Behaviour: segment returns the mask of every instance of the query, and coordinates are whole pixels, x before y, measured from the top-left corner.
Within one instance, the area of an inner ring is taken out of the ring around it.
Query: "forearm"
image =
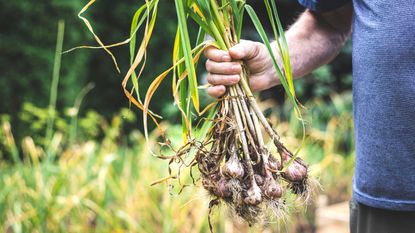
[[[308,10],[302,14],[298,20],[291,27],[286,33],[286,37],[289,49],[291,63],[293,75],[296,78],[301,77],[309,73],[315,69],[329,62],[337,56],[350,34],[351,14],[351,6],[347,6],[337,12],[334,12],[322,14],[317,14]],[[274,48],[278,47],[275,42],[273,44]],[[342,20],[335,19],[336,17],[341,19]]]

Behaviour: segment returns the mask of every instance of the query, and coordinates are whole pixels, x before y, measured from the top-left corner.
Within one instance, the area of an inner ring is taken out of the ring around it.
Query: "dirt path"
[[[337,204],[321,207],[317,209],[316,217],[317,225],[317,233],[349,233],[349,202],[343,202]]]

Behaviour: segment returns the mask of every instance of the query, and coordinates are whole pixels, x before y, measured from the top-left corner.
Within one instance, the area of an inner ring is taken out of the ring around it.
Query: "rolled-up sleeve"
[[[351,1],[352,0],[298,0],[299,3],[305,7],[313,11],[320,12],[325,12],[329,11],[334,10],[341,7],[347,3]]]

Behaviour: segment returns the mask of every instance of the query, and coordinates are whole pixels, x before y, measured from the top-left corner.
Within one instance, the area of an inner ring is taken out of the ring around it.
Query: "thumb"
[[[260,44],[261,43],[247,40],[242,40],[240,43],[229,49],[229,53],[232,58],[239,60],[249,60],[254,58],[258,56],[260,51]]]

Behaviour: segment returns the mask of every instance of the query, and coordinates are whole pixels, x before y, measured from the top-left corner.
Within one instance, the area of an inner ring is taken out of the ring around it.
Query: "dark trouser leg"
[[[349,204],[350,216],[350,233],[357,233],[357,228],[358,210],[358,203],[354,200],[352,199]]]
[[[353,233],[415,233],[415,211],[410,212],[402,211],[394,211],[382,209],[375,208],[364,205],[352,200],[350,204],[350,232]]]

